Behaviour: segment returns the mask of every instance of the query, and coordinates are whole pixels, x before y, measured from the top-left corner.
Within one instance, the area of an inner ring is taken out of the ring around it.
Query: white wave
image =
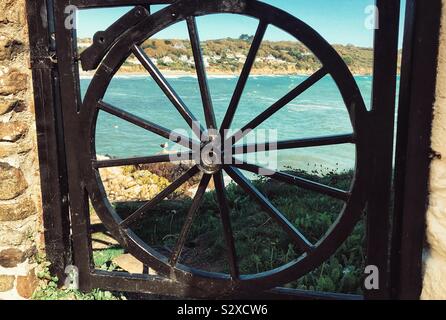
[[[290,112],[303,112],[313,110],[338,110],[342,109],[341,107],[325,105],[311,104],[290,103],[289,103],[287,106],[287,110]]]
[[[163,76],[167,79],[182,79],[186,78],[197,79],[197,76],[192,74],[188,75],[188,74],[183,75],[179,74],[167,74]]]

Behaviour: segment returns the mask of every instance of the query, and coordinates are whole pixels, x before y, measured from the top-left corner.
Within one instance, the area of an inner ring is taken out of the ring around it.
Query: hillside
[[[319,61],[305,46],[298,42],[286,41],[263,41],[259,51],[251,74],[311,74],[321,67]],[[239,39],[225,38],[227,39],[211,40],[202,42],[202,47],[205,63],[209,73],[228,74],[239,73],[243,66],[251,44],[252,37],[243,34]],[[194,64],[190,42],[186,40],[176,40],[150,39],[143,43],[142,47],[160,69],[181,72],[194,72]],[[333,45],[349,67],[353,74],[367,75],[372,73],[373,59],[373,49],[358,47],[351,45]],[[134,57],[130,57],[122,67],[121,72],[144,72],[142,68]],[[79,45],[80,51],[91,43],[91,39],[79,39]]]

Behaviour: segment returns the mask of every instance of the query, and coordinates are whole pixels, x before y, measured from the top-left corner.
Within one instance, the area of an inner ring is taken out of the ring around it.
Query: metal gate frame
[[[424,1],[420,0],[412,0],[407,3],[400,91],[397,136],[397,142],[394,184],[395,194],[391,256],[391,296],[400,299],[419,299],[422,291],[423,253],[425,246],[425,233],[426,227],[425,218],[429,200],[429,188],[430,164],[432,159],[438,156],[435,151],[431,149],[431,134],[436,88],[439,45],[439,38],[442,7],[441,0]]]
[[[132,5],[168,4],[174,1],[138,0],[28,0],[27,4],[35,98],[41,176],[44,213],[45,235],[48,257],[56,274],[63,280],[65,265],[74,264],[79,268],[81,289],[87,291],[93,288],[112,290],[144,292],[162,295],[203,298],[198,291],[163,278],[145,275],[137,276],[114,272],[110,273],[93,269],[89,232],[88,201],[85,188],[79,178],[75,144],[68,141],[76,141],[77,124],[76,117],[80,99],[79,91],[78,60],[76,49],[76,32],[65,28],[66,6],[73,5],[80,9]],[[380,28],[375,31],[375,50],[373,96],[371,116],[374,120],[375,142],[372,148],[380,152],[374,152],[373,180],[367,208],[367,265],[377,265],[380,270],[380,289],[366,292],[365,296],[322,293],[278,288],[267,292],[259,292],[258,298],[327,299],[380,299],[397,298],[404,295],[396,287],[395,274],[407,267],[408,257],[405,247],[409,245],[406,239],[390,256],[390,226],[391,216],[390,203],[392,174],[398,33],[400,0],[376,0],[380,16]],[[402,106],[408,105],[399,116],[404,119],[410,112],[408,97],[411,90],[417,90],[415,78],[419,74],[411,72],[423,67],[416,64],[420,43],[407,40],[421,34],[426,38],[426,46],[435,34],[435,22],[428,31],[413,26],[427,18],[426,14],[439,15],[421,0],[408,0],[406,40],[404,55],[406,77],[401,79],[406,85],[401,94]],[[412,177],[401,173],[406,167],[410,167],[412,158],[405,158],[402,154],[422,145],[406,144],[410,124],[400,119],[398,143],[403,145],[398,149],[397,187],[396,208],[408,198],[401,185]],[[395,214],[394,237],[395,249],[402,231],[398,227],[408,228],[408,222],[413,216],[424,217],[423,207],[412,207],[410,214],[406,211]],[[421,275],[421,269],[414,269],[400,277],[398,283],[403,283],[412,275]],[[421,253],[420,236],[410,241],[417,253]],[[432,79],[434,70],[428,69],[420,75]],[[432,80],[423,86],[424,91],[431,94]],[[425,128],[424,124],[411,129],[413,135]],[[426,193],[416,197],[422,204],[426,199]],[[417,101],[425,107],[428,101]],[[417,79],[421,84],[424,79]],[[431,51],[435,53],[435,47]]]

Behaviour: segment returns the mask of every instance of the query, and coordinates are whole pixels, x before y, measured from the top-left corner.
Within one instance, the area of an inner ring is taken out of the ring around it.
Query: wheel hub
[[[204,144],[203,142],[200,152],[200,160],[198,166],[201,171],[206,174],[213,174],[219,171],[222,167],[221,160],[221,151],[219,147],[216,143],[216,137],[210,136]]]

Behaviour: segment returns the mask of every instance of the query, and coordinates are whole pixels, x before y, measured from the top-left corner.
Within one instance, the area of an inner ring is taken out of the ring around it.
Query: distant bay
[[[256,142],[316,137],[327,135],[351,133],[352,129],[348,113],[341,96],[332,78],[327,76],[266,121],[259,127],[260,131],[253,135],[248,136],[246,142]],[[141,117],[173,130],[187,130],[187,125],[151,78],[145,75],[117,75],[112,81],[105,96],[105,101]],[[100,113],[96,133],[96,148],[97,154],[119,157],[126,157],[152,155],[162,151],[160,145],[167,140],[105,113]],[[311,171],[344,170],[353,169],[355,162],[355,145],[339,145],[335,146],[278,151],[276,165],[273,153],[258,157],[250,156],[249,161],[280,168],[291,167]],[[246,87],[236,114],[232,128],[240,128],[308,77],[306,76],[263,76],[251,76]],[[182,74],[166,76],[170,83],[198,119],[204,123],[203,109],[196,77]],[[211,90],[217,121],[222,122],[238,78],[234,76],[209,76],[209,85]],[[370,107],[372,76],[356,76],[355,79],[362,93],[366,106]],[[91,81],[91,77],[81,77],[81,87],[83,94]],[[169,143],[168,150],[179,150],[173,143]]]

